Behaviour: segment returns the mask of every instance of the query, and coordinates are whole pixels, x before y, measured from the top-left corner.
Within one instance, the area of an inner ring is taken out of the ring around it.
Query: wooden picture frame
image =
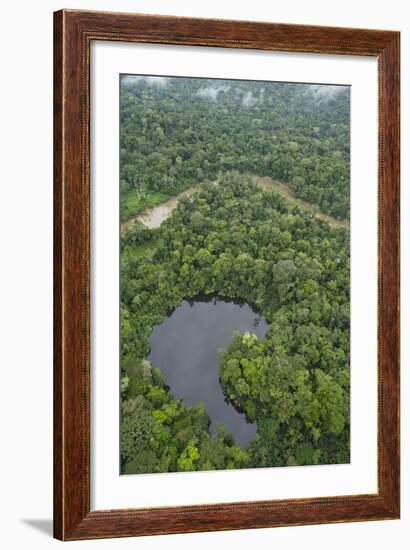
[[[400,506],[399,407],[399,46],[399,32],[172,17],[66,10],[54,13],[54,356],[54,537],[67,540],[282,526],[389,519],[398,518]],[[301,499],[136,509],[90,510],[90,139],[89,135],[90,113],[90,46],[93,40],[157,43],[166,44],[366,56],[378,58],[379,153],[378,166],[378,493]]]

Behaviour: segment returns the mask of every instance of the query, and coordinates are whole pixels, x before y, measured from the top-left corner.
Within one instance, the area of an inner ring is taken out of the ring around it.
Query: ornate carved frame
[[[400,505],[399,484],[399,138],[399,33],[387,31],[167,17],[145,15],[64,10],[54,13],[54,299],[54,536],[66,540],[265,527],[399,518]],[[90,362],[89,238],[90,218],[89,202],[90,186],[89,111],[90,45],[93,40],[158,43],[229,48],[249,48],[266,50],[344,54],[376,57],[378,61],[379,112],[378,223],[378,494],[349,495],[327,498],[316,498],[122,510],[90,510]]]

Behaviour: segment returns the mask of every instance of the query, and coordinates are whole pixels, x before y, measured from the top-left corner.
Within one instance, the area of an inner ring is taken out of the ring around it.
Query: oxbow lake
[[[211,434],[216,435],[216,422],[222,422],[228,432],[232,434],[239,445],[246,447],[256,434],[256,424],[247,422],[245,415],[240,413],[230,404],[226,402],[219,380],[219,349],[228,345],[232,338],[233,331],[252,332],[262,339],[268,330],[268,324],[261,314],[253,310],[251,306],[245,303],[240,303],[217,297],[201,297],[190,301],[185,300],[160,324],[155,326],[150,339],[151,349],[149,359],[153,365],[159,368],[164,375],[168,386],[175,397],[182,399],[184,404],[192,406],[202,401],[211,419]]]

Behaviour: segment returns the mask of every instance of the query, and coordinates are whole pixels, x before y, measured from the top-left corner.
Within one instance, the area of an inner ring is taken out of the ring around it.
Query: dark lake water
[[[192,301],[184,301],[161,324],[154,327],[151,337],[151,351],[149,358],[153,365],[161,370],[172,393],[183,400],[184,404],[192,406],[202,401],[211,419],[211,434],[215,434],[216,422],[223,422],[227,431],[231,433],[242,447],[246,447],[256,434],[256,424],[247,422],[245,415],[237,412],[235,408],[226,402],[219,380],[219,359],[218,350],[222,347],[226,347],[232,338],[232,332],[236,330],[242,333],[247,331],[255,333],[261,340],[267,332],[268,325],[263,316],[253,310],[249,305],[214,297],[214,298],[198,298]]]

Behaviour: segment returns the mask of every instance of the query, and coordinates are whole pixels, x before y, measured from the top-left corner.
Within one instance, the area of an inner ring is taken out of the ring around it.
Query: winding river
[[[269,177],[253,176],[253,182],[263,189],[274,190],[284,197],[290,204],[310,213],[317,218],[327,222],[333,228],[338,228],[350,229],[350,224],[349,220],[340,220],[321,212],[318,206],[304,201],[296,196],[289,186],[279,181]],[[195,190],[199,189],[201,184],[197,184],[190,187],[184,191],[162,203],[156,206],[146,209],[136,216],[126,221],[121,223],[121,231],[123,231],[132,224],[136,220],[140,220],[147,228],[158,228],[161,224],[177,206],[179,201],[185,197],[192,195]]]
[[[146,227],[153,228],[159,227],[162,223],[176,207],[179,201],[184,198],[190,196],[199,186],[192,186],[184,191],[162,203],[158,205],[151,208],[148,208],[141,213],[137,218],[137,219],[143,223]]]

